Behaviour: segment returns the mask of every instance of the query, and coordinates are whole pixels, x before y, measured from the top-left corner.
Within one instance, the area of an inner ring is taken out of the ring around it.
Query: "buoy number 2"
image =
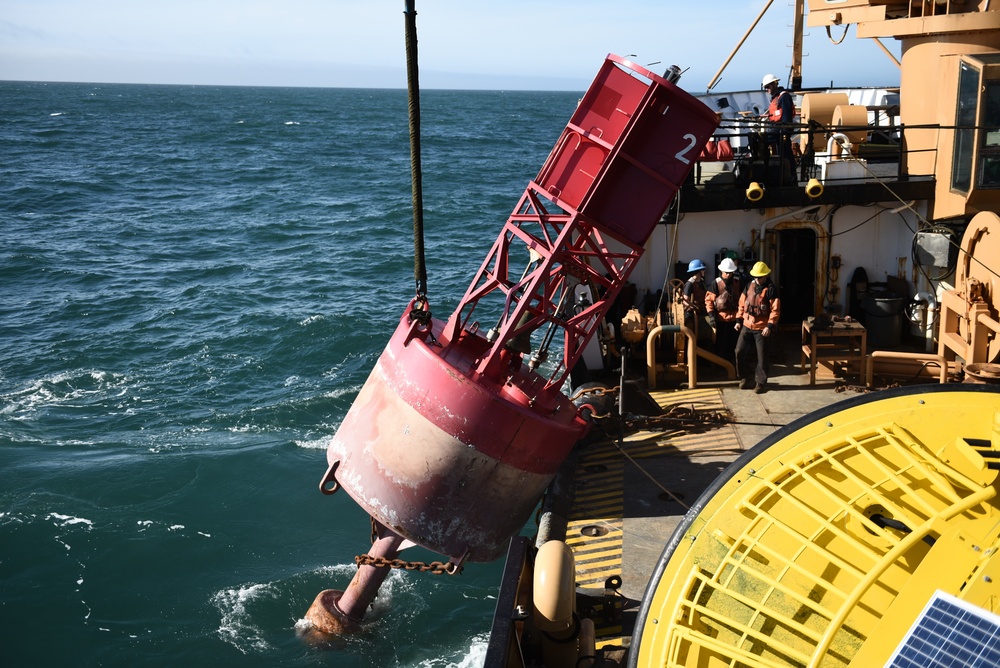
[[[679,161],[685,164],[690,164],[690,159],[685,156],[695,146],[697,139],[694,134],[688,133],[682,137],[689,142],[687,145],[675,154],[675,158]]]

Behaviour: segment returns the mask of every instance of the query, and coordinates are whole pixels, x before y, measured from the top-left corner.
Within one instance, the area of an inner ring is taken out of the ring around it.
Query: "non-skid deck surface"
[[[664,419],[652,429],[631,433],[625,436],[621,449],[611,439],[590,444],[581,454],[575,476],[575,498],[568,525],[566,542],[572,548],[575,558],[577,587],[590,590],[603,590],[610,579],[622,577],[625,493],[624,484],[626,467],[640,466],[654,470],[658,461],[718,452],[733,452],[739,450],[739,442],[731,425],[713,423],[704,429],[682,428],[695,415],[716,418],[729,415],[721,394],[717,388],[650,393],[665,413],[683,418],[676,423]],[[597,628],[598,645],[613,644],[621,640],[622,629],[619,623]],[[669,481],[663,480],[658,483],[669,489]]]

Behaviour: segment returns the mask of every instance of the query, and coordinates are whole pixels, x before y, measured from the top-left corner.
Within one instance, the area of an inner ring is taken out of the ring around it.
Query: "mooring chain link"
[[[620,390],[620,386],[616,386],[609,388],[604,387],[584,388],[579,390],[569,397],[570,401],[574,401],[580,397],[591,394],[595,396],[600,397],[610,394],[615,394]]]
[[[412,562],[399,559],[389,559],[382,557],[373,557],[366,554],[355,556],[355,562],[357,566],[368,565],[375,567],[384,567],[400,569],[411,571],[428,572],[439,575],[443,574],[456,575],[462,572],[462,566],[448,562],[435,561],[428,563],[417,561]]]

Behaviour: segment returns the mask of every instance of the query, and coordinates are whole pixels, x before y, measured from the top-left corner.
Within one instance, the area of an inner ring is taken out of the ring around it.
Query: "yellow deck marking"
[[[575,472],[576,493],[567,528],[566,543],[573,549],[576,565],[576,583],[578,587],[603,590],[608,577],[622,577],[623,515],[623,477],[626,460],[613,442],[605,441],[590,444],[583,450]],[[659,457],[691,457],[694,452],[701,454],[740,449],[733,427],[707,425],[704,432],[688,433],[666,425],[663,431],[644,431],[632,434],[624,439],[623,448],[630,457],[637,460]],[[650,394],[664,410],[728,413],[720,392],[716,387],[672,392],[661,391]],[[596,628],[598,648],[622,643],[621,625]],[[668,481],[661,481],[669,487]]]

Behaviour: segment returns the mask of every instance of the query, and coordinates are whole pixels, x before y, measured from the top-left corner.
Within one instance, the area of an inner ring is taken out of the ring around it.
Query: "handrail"
[[[647,376],[648,389],[652,390],[656,388],[657,367],[656,362],[656,342],[662,332],[682,333],[686,338],[687,346],[688,388],[694,390],[697,386],[697,358],[700,356],[726,369],[728,379],[733,380],[736,376],[735,367],[731,362],[709,351],[698,347],[696,333],[685,325],[659,325],[648,332],[646,342]]]

